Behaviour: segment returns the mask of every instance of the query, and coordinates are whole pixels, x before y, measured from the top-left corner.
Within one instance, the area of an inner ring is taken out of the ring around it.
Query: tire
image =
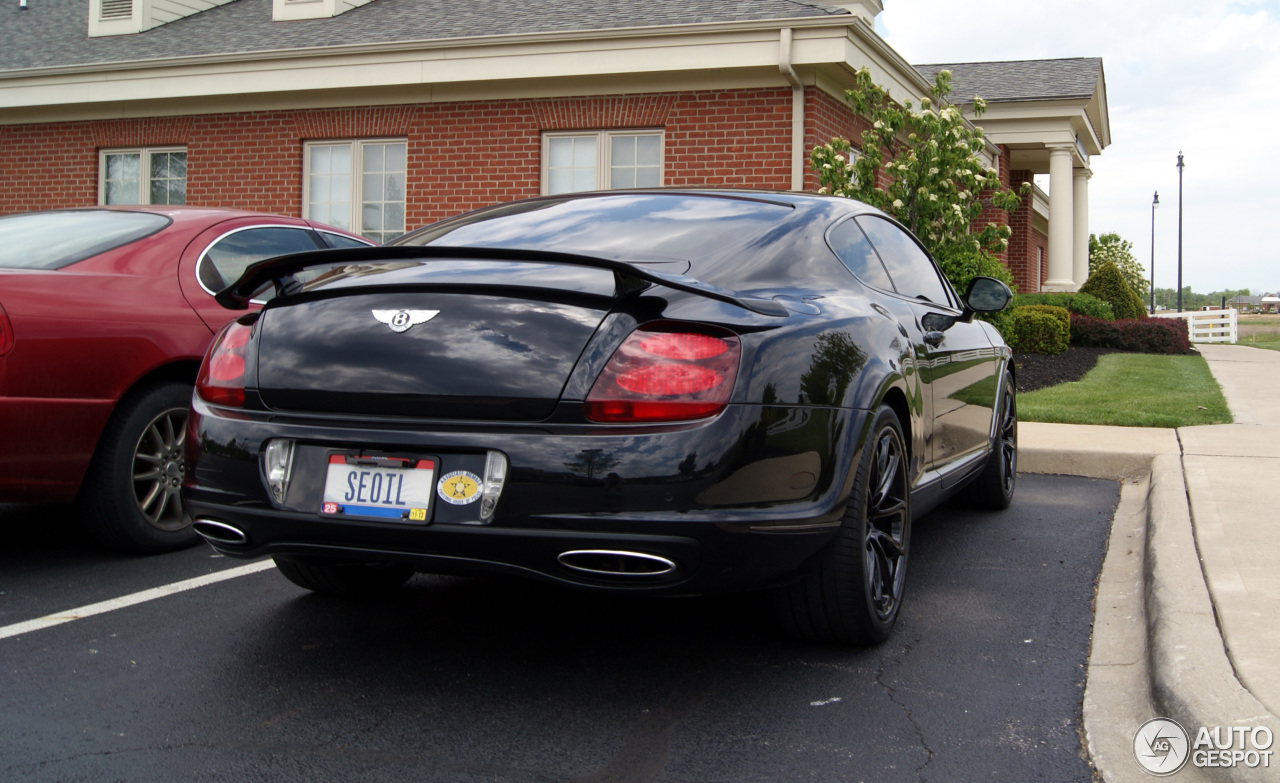
[[[273,558],[279,572],[297,586],[318,593],[347,597],[372,597],[391,593],[403,586],[416,573],[412,566],[400,564],[342,563],[278,556]]]
[[[775,611],[785,631],[797,639],[854,645],[872,645],[890,637],[901,607],[908,559],[911,521],[907,452],[899,420],[888,406],[879,407],[858,465],[853,488],[837,535],[813,560],[798,581],[782,586],[775,592]]]
[[[192,387],[182,382],[168,381],[143,386],[126,395],[111,417],[100,440],[80,494],[80,513],[90,534],[106,547],[131,554],[154,554],[193,546],[199,539],[183,513],[180,490],[185,470],[185,434]]]
[[[997,411],[999,417],[992,452],[982,473],[959,493],[958,498],[965,505],[975,508],[991,510],[1001,510],[1010,507],[1016,488],[1017,470],[1017,420],[1016,389],[1012,374],[1006,373]]]

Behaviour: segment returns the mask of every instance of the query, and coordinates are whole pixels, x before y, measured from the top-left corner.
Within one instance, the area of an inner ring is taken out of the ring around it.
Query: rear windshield
[[[432,226],[394,240],[391,245],[475,246],[546,250],[618,258],[640,256],[692,260],[724,249],[727,239],[735,243],[763,235],[791,213],[792,205],[760,199],[693,194],[618,193],[593,197],[525,201],[473,213]]]
[[[0,268],[19,269],[57,269],[119,247],[157,232],[172,222],[166,216],[144,212],[101,210],[72,210],[18,214],[0,217]]]

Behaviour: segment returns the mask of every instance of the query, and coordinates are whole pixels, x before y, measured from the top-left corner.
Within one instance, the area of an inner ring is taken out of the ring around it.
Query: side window
[[[197,275],[202,286],[212,294],[220,291],[239,278],[250,264],[271,257],[292,253],[318,250],[319,246],[308,231],[299,228],[279,227],[255,227],[232,232],[215,241],[200,258],[197,267]]]
[[[325,231],[318,232],[330,248],[363,248],[372,246],[372,242],[362,241],[348,236]]]
[[[879,218],[864,216],[856,219],[881,257],[898,293],[910,298],[921,298],[933,303],[950,307],[954,304],[934,265],[927,255],[909,235],[890,222]]]
[[[849,270],[862,281],[874,287],[893,292],[893,285],[880,259],[862,231],[854,220],[847,220],[834,228],[829,235],[829,242],[832,249]]]

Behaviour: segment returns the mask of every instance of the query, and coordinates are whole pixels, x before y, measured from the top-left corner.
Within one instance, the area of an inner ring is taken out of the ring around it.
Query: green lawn
[[[1242,332],[1238,340],[1238,344],[1254,347],[1275,350],[1280,350],[1280,332],[1261,332],[1253,334],[1245,334]]]
[[[1231,422],[1232,418],[1218,385],[1212,376],[1204,359],[1198,355],[1176,356],[1144,354],[1115,353],[1102,356],[1097,366],[1080,381],[1018,395],[1018,416],[1024,421],[1170,428]]]

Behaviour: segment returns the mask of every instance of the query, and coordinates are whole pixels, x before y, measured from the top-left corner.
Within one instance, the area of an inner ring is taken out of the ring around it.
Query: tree
[[[571,461],[562,463],[566,467],[575,474],[579,474],[590,480],[594,479],[615,467],[619,464],[619,459],[612,454],[598,448],[580,450]]]
[[[1114,263],[1102,262],[1079,289],[1079,293],[1089,294],[1111,305],[1115,318],[1123,320],[1145,318],[1147,314],[1143,299],[1131,289],[1119,268]]]
[[[1018,194],[1001,186],[996,170],[986,168],[977,155],[985,146],[981,129],[968,123],[957,108],[945,102],[951,90],[951,71],[939,71],[929,95],[920,99],[920,111],[914,110],[911,100],[900,105],[872,80],[869,70],[863,67],[855,76],[855,88],[846,91],[846,102],[871,125],[861,136],[861,152],[855,155],[848,139],[837,138],[811,151],[811,168],[818,174],[820,192],[857,199],[878,208],[902,222],[926,246],[956,288],[963,292],[974,275],[989,275],[1013,284],[1013,277],[993,253],[1006,250],[1011,232],[1008,226],[988,224],[974,230],[974,223],[987,208],[1014,211],[1020,202]],[[982,116],[986,102],[974,97],[974,115]]]
[[[1204,306],[1220,305],[1223,297],[1227,299],[1228,303],[1237,296],[1251,296],[1251,289],[1213,291],[1207,294],[1194,293],[1189,286],[1184,286],[1182,299],[1184,310],[1196,310]],[[1176,307],[1177,291],[1171,288],[1156,288],[1156,306],[1171,310]]]
[[[1089,239],[1089,273],[1091,277],[1102,265],[1109,262],[1115,265],[1130,288],[1141,299],[1146,300],[1150,293],[1147,280],[1143,274],[1143,268],[1132,252],[1132,243],[1123,239],[1118,233],[1107,233],[1100,235],[1090,234]]]
[[[866,352],[844,332],[827,332],[820,335],[814,344],[814,351],[809,368],[802,374],[800,384],[804,404],[817,405],[842,405],[849,383],[867,362]]]

